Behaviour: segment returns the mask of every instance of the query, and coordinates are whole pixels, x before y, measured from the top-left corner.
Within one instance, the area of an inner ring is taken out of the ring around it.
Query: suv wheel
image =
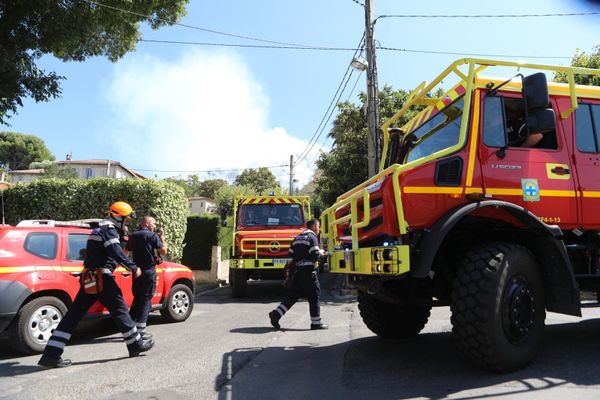
[[[61,300],[55,297],[49,296],[43,296],[32,300],[24,305],[17,314],[9,329],[9,339],[12,346],[19,351],[29,354],[39,353],[43,351],[50,337],[66,313],[67,308]]]
[[[451,306],[453,331],[460,347],[466,356],[478,366],[492,371],[503,372],[518,369],[528,364],[535,356],[541,344],[545,317],[545,307],[542,278],[536,261],[530,250],[520,245],[500,242],[486,245],[468,252],[459,265],[451,296]]]
[[[191,289],[186,284],[176,284],[171,289],[168,296],[165,301],[165,306],[160,311],[163,318],[168,322],[181,322],[186,320],[190,315],[193,309],[194,301],[194,297]]]

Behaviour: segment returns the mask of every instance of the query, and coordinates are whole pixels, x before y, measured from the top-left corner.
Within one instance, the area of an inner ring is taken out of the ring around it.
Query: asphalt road
[[[585,308],[583,319],[548,314],[544,348],[531,366],[509,374],[492,374],[474,369],[460,357],[452,339],[448,307],[436,308],[424,331],[417,337],[401,341],[387,341],[374,336],[363,324],[353,298],[325,295],[321,314],[330,327],[328,331],[310,331],[307,302],[298,303],[282,320],[283,331],[275,331],[270,328],[267,313],[275,307],[283,293],[279,284],[272,282],[251,282],[248,299],[231,300],[227,286],[204,293],[197,298],[192,316],[182,324],[162,324],[159,315],[152,316],[149,329],[157,339],[155,348],[142,357],[128,359],[126,348],[110,320],[89,322],[80,328],[64,354],[75,362],[70,368],[45,370],[35,365],[39,356],[22,356],[12,351],[5,340],[0,340],[0,399],[352,399],[524,399],[534,397],[541,399],[600,399],[600,308]]]

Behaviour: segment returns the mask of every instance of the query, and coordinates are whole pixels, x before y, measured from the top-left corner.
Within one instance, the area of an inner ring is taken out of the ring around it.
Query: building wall
[[[37,179],[40,178],[41,174],[22,174],[14,173],[12,174],[11,175],[11,182],[14,183],[18,183],[20,182],[27,183]]]
[[[66,167],[70,167],[76,170],[78,176],[82,179],[88,179],[94,177],[107,177],[107,167],[100,165],[65,165]],[[125,171],[119,166],[110,166],[110,175],[109,177],[118,179],[127,177],[132,178],[133,176]]]
[[[212,213],[216,212],[216,204],[208,199],[188,199],[188,210],[190,214],[197,214]]]

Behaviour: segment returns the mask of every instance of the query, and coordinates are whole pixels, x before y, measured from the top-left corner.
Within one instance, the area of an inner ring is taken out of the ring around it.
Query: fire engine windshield
[[[304,220],[301,206],[298,204],[247,204],[240,207],[238,216],[241,226],[304,226]]]
[[[410,162],[430,155],[434,153],[452,146],[458,143],[459,138],[460,126],[464,103],[463,97],[443,109],[432,118],[426,122],[413,132],[416,138],[412,143],[412,147],[409,151],[407,157],[406,162]]]

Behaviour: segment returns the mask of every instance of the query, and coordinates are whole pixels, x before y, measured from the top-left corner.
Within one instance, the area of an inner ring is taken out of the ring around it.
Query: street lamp
[[[355,57],[356,58],[353,58],[350,64],[352,67],[360,71],[365,71],[368,67],[368,63],[365,59],[358,57],[359,58]]]

